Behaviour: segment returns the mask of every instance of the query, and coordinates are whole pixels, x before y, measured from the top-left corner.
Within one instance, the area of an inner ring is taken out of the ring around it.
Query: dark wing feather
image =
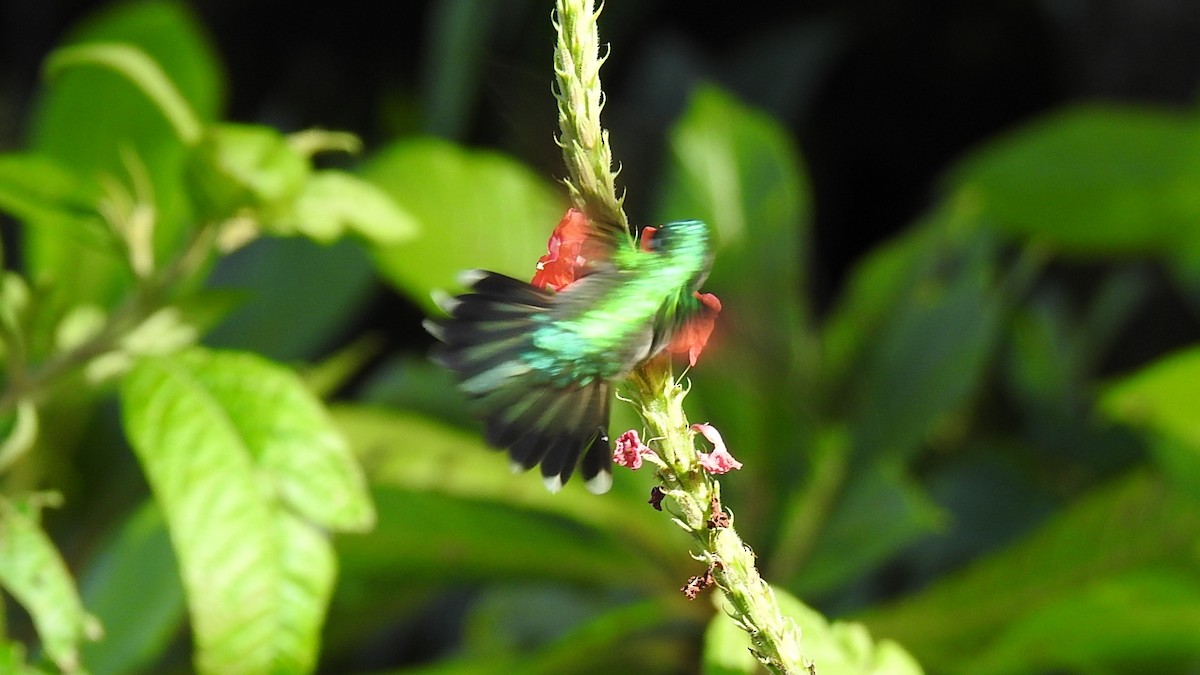
[[[434,349],[433,358],[454,371],[463,390],[476,400],[483,414],[486,438],[491,445],[508,449],[515,468],[529,469],[539,464],[547,487],[555,492],[568,481],[583,458],[581,471],[591,492],[604,493],[611,486],[611,451],[607,435],[612,384],[598,377],[585,384],[556,385],[548,375],[531,367],[525,357],[535,349],[531,339],[537,316],[554,310],[557,295],[509,277],[489,272],[472,272],[465,278],[472,292],[457,296],[437,299],[450,316],[446,319],[426,322],[426,329],[443,343]]]

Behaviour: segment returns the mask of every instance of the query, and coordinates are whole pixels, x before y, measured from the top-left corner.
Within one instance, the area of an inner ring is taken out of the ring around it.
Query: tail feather
[[[532,340],[536,316],[551,309],[555,294],[496,273],[472,271],[463,277],[472,292],[454,297],[444,296],[434,299],[451,316],[442,320],[426,322],[426,329],[443,343],[434,350],[433,358],[455,372],[462,390],[475,399],[484,416],[486,441],[495,446],[508,449],[515,467],[528,470],[539,464],[547,487],[555,491],[568,481],[578,465],[592,492],[605,492],[611,484],[610,472],[611,454],[607,432],[612,384],[598,378],[563,386],[549,375],[535,369],[525,357],[536,352]]]

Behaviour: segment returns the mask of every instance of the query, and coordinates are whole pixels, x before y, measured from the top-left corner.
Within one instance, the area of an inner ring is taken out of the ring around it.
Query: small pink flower
[[[699,453],[699,459],[702,468],[711,474],[723,474],[735,469],[740,469],[743,465],[730,454],[719,432],[709,424],[692,424],[691,429],[703,435],[708,441],[714,445],[714,450],[710,453]]]
[[[617,464],[635,470],[640,468],[644,457],[654,455],[653,451],[640,440],[638,433],[634,430],[630,430],[623,433],[616,441],[612,460]]]

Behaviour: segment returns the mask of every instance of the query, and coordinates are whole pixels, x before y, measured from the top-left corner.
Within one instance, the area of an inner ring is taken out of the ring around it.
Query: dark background
[[[604,11],[601,30],[613,53],[602,75],[610,98],[606,115],[633,219],[649,211],[666,127],[682,107],[688,88],[699,79],[714,80],[781,119],[795,132],[815,193],[815,280],[819,306],[827,305],[848,265],[873,244],[899,230],[936,196],[939,171],[977,142],[1065,102],[1096,99],[1188,105],[1200,78],[1200,4],[1190,0],[1011,0],[964,2],[928,0],[864,0],[805,2],[771,13],[745,3],[612,2]],[[233,120],[271,123],[288,131],[313,126],[349,129],[363,136],[370,148],[400,134],[430,132],[514,154],[546,176],[561,176],[561,163],[551,138],[556,126],[549,86],[551,3],[543,0],[306,4],[275,0],[190,2],[211,33],[229,76],[228,109]],[[27,107],[36,95],[40,61],[74,24],[105,3],[86,1],[3,0],[0,9],[0,150],[21,146]],[[469,85],[433,97],[458,97],[445,115],[425,103],[455,63],[470,70]],[[435,40],[457,11],[479,14],[476,34]],[[444,44],[458,45],[455,54],[439,55],[431,51]]]

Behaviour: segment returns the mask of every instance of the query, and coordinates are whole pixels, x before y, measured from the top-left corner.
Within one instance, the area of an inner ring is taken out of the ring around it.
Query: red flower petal
[[[591,232],[587,217],[582,211],[572,208],[567,211],[554,230],[547,244],[547,254],[539,258],[536,266],[537,270],[531,281],[532,285],[541,288],[549,288],[558,291],[582,276],[582,269],[590,262],[585,252],[585,246],[589,240]]]
[[[651,243],[655,234],[659,228],[651,226],[645,226],[641,232],[639,241],[640,249],[644,252],[651,252]]]
[[[668,350],[673,353],[688,353],[690,365],[695,366],[715,327],[716,319],[722,307],[720,300],[714,295],[710,293],[701,294],[697,292],[695,296],[704,306],[704,310],[684,324],[676,333],[668,346]]]

